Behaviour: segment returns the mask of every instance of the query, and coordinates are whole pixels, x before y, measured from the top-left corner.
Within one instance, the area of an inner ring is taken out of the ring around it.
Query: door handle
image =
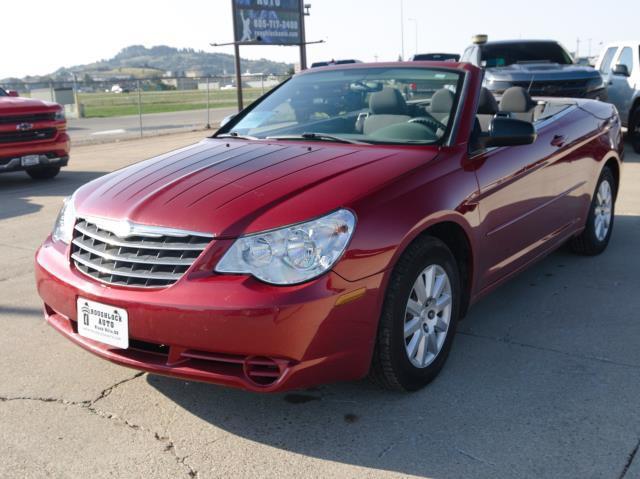
[[[563,147],[566,141],[566,136],[562,135],[555,135],[551,141],[550,143],[551,145],[557,147]]]

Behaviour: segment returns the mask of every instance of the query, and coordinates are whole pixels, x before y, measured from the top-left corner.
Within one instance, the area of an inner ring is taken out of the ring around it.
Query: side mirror
[[[220,123],[220,128],[224,127],[227,124],[237,116],[237,114],[231,114],[233,115],[229,115],[223,118]]]
[[[612,71],[614,75],[629,77],[630,75],[627,65],[623,64],[619,64],[615,65]]]
[[[515,146],[532,144],[537,139],[537,134],[532,123],[512,118],[496,116],[491,122],[488,132],[480,134],[479,141],[480,145],[485,148],[490,147]]]
[[[7,92],[8,96],[13,97],[19,97],[19,95],[18,91],[14,90],[7,90]]]

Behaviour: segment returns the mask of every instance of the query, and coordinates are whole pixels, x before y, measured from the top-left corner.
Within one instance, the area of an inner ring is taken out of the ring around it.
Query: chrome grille
[[[72,261],[78,270],[99,281],[115,285],[152,288],[169,286],[178,281],[212,240],[212,235],[143,225],[136,225],[108,220],[78,219],[74,231],[71,252]],[[127,233],[115,234],[124,224]]]
[[[55,121],[55,112],[50,112],[48,113],[39,113],[23,115],[9,116],[4,116],[0,117],[0,124],[4,125],[7,124],[30,123],[34,123],[44,121]]]

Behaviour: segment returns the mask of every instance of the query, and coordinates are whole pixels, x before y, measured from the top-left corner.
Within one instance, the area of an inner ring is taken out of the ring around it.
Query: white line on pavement
[[[91,135],[106,135],[121,134],[126,132],[126,130],[122,129],[115,129],[111,130],[107,130],[99,131],[91,133]]]

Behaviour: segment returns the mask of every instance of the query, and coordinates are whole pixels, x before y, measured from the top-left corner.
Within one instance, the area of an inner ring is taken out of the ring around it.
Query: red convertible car
[[[387,388],[412,391],[428,384],[444,366],[459,321],[479,298],[567,241],[578,254],[595,255],[605,250],[611,236],[622,160],[621,124],[613,106],[591,100],[530,98],[521,87],[506,91],[499,104],[482,85],[482,72],[469,64],[414,62],[348,65],[308,71],[294,76],[226,123],[212,138],[112,173],[86,184],[65,201],[52,233],[36,254],[36,279],[48,323],[73,342],[110,361],[149,372],[261,391],[278,391],[370,376]]]

